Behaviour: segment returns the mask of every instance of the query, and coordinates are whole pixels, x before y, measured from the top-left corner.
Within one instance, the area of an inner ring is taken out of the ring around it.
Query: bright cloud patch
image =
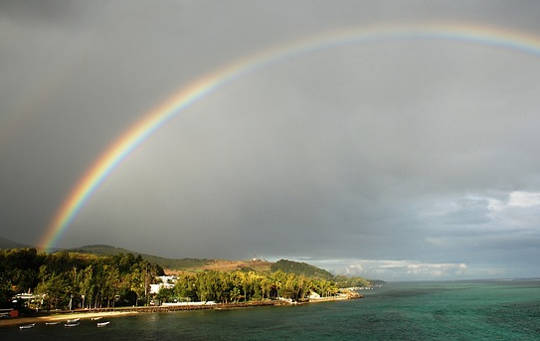
[[[490,198],[488,208],[490,211],[491,222],[495,229],[506,229],[511,230],[528,228],[526,229],[537,229],[540,222],[540,212],[537,207],[540,206],[540,192],[513,191],[508,194],[507,200],[499,200]]]
[[[387,260],[365,259],[344,259],[322,260],[312,260],[305,260],[310,263],[330,270],[338,274],[343,274],[353,276],[390,280],[413,279],[411,280],[434,279],[440,279],[448,277],[454,277],[466,274],[468,267],[466,263],[434,263],[409,260]]]
[[[496,197],[477,195],[466,195],[462,197],[438,200],[433,204],[428,204],[419,217],[424,222],[429,221],[432,228],[433,235],[429,235],[426,241],[433,245],[437,245],[436,237],[453,237],[446,230],[446,236],[438,235],[435,226],[442,227],[452,225],[454,232],[459,232],[457,225],[478,231],[489,232],[499,232],[503,230],[513,231],[517,229],[532,228],[539,226],[540,220],[540,211],[538,207],[540,203],[540,192],[514,191]]]
[[[521,207],[525,207],[540,206],[540,193],[536,192],[530,192],[514,191],[509,194],[508,206]]]
[[[418,276],[423,278],[430,277],[440,277],[452,275],[462,275],[467,269],[467,265],[463,263],[429,263],[406,260],[359,260],[357,264],[351,264],[345,268],[345,273],[352,275],[374,274],[387,275],[391,277],[397,276],[414,277]]]

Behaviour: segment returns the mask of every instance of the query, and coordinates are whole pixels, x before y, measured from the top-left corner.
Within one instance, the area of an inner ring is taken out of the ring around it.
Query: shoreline
[[[19,317],[15,318],[8,318],[0,320],[0,327],[5,327],[17,325],[21,325],[34,323],[57,322],[67,321],[69,319],[74,319],[78,318],[83,319],[88,319],[96,317],[120,317],[124,316],[135,315],[140,312],[134,311],[111,311],[109,312],[77,312],[63,313],[40,316]]]
[[[348,298],[330,297],[303,302],[287,303],[287,302],[271,300],[267,301],[254,301],[238,303],[223,303],[212,305],[184,306],[150,306],[130,307],[108,308],[101,308],[82,310],[67,311],[48,315],[23,317],[0,319],[0,327],[15,326],[34,323],[59,322],[79,318],[83,320],[97,317],[110,318],[136,315],[142,313],[176,312],[181,311],[208,310],[212,310],[216,311],[223,310],[232,310],[266,306],[290,306],[303,305],[313,303],[332,302],[363,298],[363,296]]]

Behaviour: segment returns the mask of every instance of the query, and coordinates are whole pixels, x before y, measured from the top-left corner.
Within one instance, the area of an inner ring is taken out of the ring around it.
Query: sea
[[[260,307],[237,310],[178,312],[141,314],[134,316],[111,318],[108,327],[97,328],[95,321],[83,320],[79,327],[49,326],[38,324],[33,329],[21,330],[15,326],[0,328],[0,340],[167,340],[540,340],[540,280],[500,280],[496,281],[418,282],[388,283],[381,288],[365,291],[365,298],[357,300],[321,303],[284,307]]]

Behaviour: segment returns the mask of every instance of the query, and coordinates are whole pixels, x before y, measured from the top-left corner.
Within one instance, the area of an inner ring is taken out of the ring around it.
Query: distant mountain
[[[166,269],[179,270],[187,270],[193,268],[199,268],[211,263],[213,260],[206,259],[186,258],[177,259],[167,258],[141,253],[126,249],[105,245],[89,245],[67,250],[73,252],[86,253],[100,255],[114,255],[122,253],[131,253],[137,255],[141,255],[142,258],[152,263],[155,263]]]
[[[301,262],[298,262],[282,259],[271,265],[271,271],[276,271],[280,270],[284,272],[297,274],[298,275],[303,275],[307,277],[316,277],[326,279],[332,279],[335,277],[331,273],[325,270],[309,264]]]
[[[27,248],[31,247],[31,246],[17,242],[1,237],[0,238],[0,249],[22,248]]]

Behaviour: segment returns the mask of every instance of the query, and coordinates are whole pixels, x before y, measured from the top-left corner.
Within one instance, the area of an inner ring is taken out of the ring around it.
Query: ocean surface
[[[364,299],[349,301],[322,303],[290,307],[265,307],[226,311],[205,311],[143,314],[136,316],[112,318],[109,326],[97,329],[95,321],[82,321],[80,326],[72,328],[38,325],[34,329],[20,330],[16,326],[0,328],[0,340],[207,340],[540,340],[540,281],[514,281],[429,282],[389,283],[382,288],[367,292]]]

